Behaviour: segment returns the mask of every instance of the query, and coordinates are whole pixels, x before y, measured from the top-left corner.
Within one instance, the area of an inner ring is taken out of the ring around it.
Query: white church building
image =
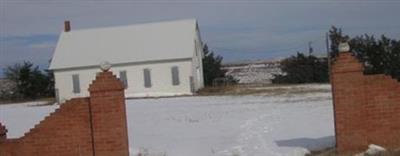
[[[72,30],[69,21],[65,21],[65,29],[60,35],[49,69],[54,72],[57,101],[62,102],[71,98],[89,96],[88,88],[90,83],[94,80],[97,73],[100,72],[99,63],[106,61],[112,65],[111,70],[124,84],[126,88],[125,93],[126,97],[152,97],[186,95],[191,95],[204,86],[202,62],[203,54],[202,43],[198,26],[196,19],[171,21],[123,26],[76,30]]]

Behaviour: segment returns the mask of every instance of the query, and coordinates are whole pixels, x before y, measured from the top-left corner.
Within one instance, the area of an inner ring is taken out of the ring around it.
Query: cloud
[[[31,62],[39,66],[43,69],[47,68],[49,61],[54,50],[55,45],[57,40],[56,39],[57,36],[45,34],[44,35],[22,36],[4,37],[0,37],[0,70],[5,68],[16,63],[20,63],[26,61]],[[0,75],[2,75],[0,71]]]
[[[55,47],[55,43],[53,42],[43,42],[45,43],[33,44],[29,46],[32,48],[39,49],[43,49],[54,48]]]
[[[21,36],[16,36],[0,37],[0,42],[11,44],[22,45],[39,44],[41,44],[45,42],[56,42],[56,41],[58,37],[57,35],[47,34],[41,34],[39,35]]]

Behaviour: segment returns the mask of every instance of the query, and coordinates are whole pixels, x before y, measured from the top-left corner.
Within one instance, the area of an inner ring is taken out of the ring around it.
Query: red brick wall
[[[386,75],[363,75],[363,65],[353,56],[348,52],[342,52],[332,66],[332,82],[335,120],[335,126],[337,149],[339,153],[352,153],[366,150],[369,144],[375,144],[383,146],[387,148],[396,148],[400,147],[400,83],[396,80]]]
[[[90,97],[84,98],[74,98],[61,105],[56,111],[52,113],[28,132],[21,138],[0,140],[0,156],[7,156],[94,156],[129,156],[125,105],[123,87],[120,81],[110,72],[102,72],[97,76],[95,81],[89,86]]]

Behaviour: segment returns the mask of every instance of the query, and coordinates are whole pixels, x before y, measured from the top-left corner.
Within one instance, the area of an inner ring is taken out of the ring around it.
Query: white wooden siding
[[[168,62],[147,64],[131,65],[111,67],[111,71],[116,75],[118,75],[120,71],[126,71],[127,82],[129,85],[125,92],[126,97],[143,97],[150,96],[148,97],[161,96],[188,95],[192,94],[190,87],[190,76],[192,76],[192,63],[190,59],[186,61]],[[96,73],[100,72],[100,68],[93,68],[89,69],[76,69],[68,71],[55,71],[54,73],[56,82],[55,87],[59,89],[59,93],[60,101],[62,102],[73,97],[82,97],[89,96],[88,89],[89,85],[95,79]],[[147,68],[151,70],[152,87],[146,89],[144,82],[143,70]],[[78,74],[80,81],[80,93],[77,94],[73,93],[72,74]],[[180,81],[179,85],[173,85],[172,83],[171,68],[175,66],[179,67],[179,79]]]

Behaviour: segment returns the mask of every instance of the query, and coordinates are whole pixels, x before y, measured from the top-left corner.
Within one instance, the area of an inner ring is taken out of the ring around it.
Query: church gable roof
[[[74,30],[67,32],[62,32],[61,34],[50,65],[51,70],[74,68],[93,66],[97,65],[103,61],[107,61],[113,64],[119,64],[140,62],[179,59],[193,57],[195,35],[197,23],[193,18],[189,20],[183,20],[133,25],[115,27]]]

